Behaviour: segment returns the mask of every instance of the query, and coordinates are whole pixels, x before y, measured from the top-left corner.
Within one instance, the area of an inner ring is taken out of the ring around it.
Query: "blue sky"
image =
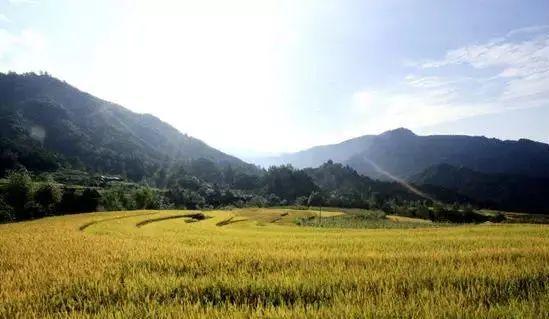
[[[527,138],[549,142],[549,54],[549,2],[520,0],[430,1],[283,1],[279,0],[189,1],[102,0],[90,1],[53,0],[0,0],[0,71],[14,70],[18,72],[44,70],[84,90],[138,112],[152,113],[175,127],[227,152],[246,157],[260,154],[292,151],[404,126],[422,134],[442,133],[483,135],[508,139]]]

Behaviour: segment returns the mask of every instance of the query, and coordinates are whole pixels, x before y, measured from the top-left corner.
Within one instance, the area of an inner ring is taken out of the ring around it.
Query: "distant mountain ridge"
[[[274,158],[267,158],[258,163],[266,166],[286,163],[301,168],[318,166],[330,159],[350,166],[362,174],[375,178],[385,180],[391,179],[389,175],[403,179],[408,179],[435,165],[444,164],[460,167],[465,167],[475,171],[491,174],[508,174],[523,175],[531,177],[549,177],[549,145],[524,139],[516,141],[504,141],[492,138],[472,136],[444,135],[418,136],[408,129],[400,128],[377,135],[367,135],[349,140],[338,144],[314,147],[310,149]]]
[[[367,135],[347,140],[337,144],[316,146],[305,150],[293,153],[286,153],[279,156],[273,156],[256,159],[255,163],[262,166],[266,167],[274,165],[290,164],[297,168],[315,168],[330,160],[341,163],[343,163],[354,155],[359,153],[369,146],[374,135]]]
[[[410,178],[411,182],[417,185],[442,187],[451,190],[468,197],[480,204],[483,207],[516,211],[523,211],[535,213],[545,213],[549,212],[549,178],[537,178],[519,175],[499,174],[489,174],[477,172],[464,167],[456,167],[446,164],[440,164],[429,168],[421,173]]]
[[[65,163],[74,166],[81,166],[89,170],[117,174],[124,174],[137,181],[160,167],[174,165],[180,162],[199,159],[207,159],[222,167],[231,166],[242,171],[253,172],[258,170],[254,165],[248,164],[235,157],[222,152],[193,137],[183,134],[168,124],[151,115],[135,113],[119,105],[102,100],[75,88],[66,83],[47,75],[9,73],[0,75],[0,161],[4,169],[21,164],[41,168],[54,168]]]

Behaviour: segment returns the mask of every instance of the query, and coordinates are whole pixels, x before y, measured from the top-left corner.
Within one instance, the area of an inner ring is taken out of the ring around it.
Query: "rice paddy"
[[[316,212],[282,209],[243,209],[228,211],[205,211],[201,217],[196,211],[147,211],[96,213],[53,217],[28,222],[0,225],[0,318],[105,318],[229,318],[318,318],[395,318],[549,318],[549,227],[541,224],[500,224],[441,227],[423,222],[425,227],[383,229],[296,226],[296,220],[316,217]],[[342,211],[322,212],[324,217],[344,216]],[[392,218],[393,222],[414,223],[413,219]]]

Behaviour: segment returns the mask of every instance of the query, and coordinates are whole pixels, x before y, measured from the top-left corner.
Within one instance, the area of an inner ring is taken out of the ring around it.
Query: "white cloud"
[[[473,45],[450,51],[446,54],[445,58],[441,60],[428,62],[422,64],[422,68],[438,68],[454,64],[460,64],[469,65],[477,69],[493,67],[498,67],[506,69],[511,68],[516,76],[526,76],[538,73],[546,73],[549,69],[549,34],[543,34],[529,40],[515,43],[508,41],[497,40],[483,44]]]
[[[0,70],[4,71],[11,70],[9,71],[25,72],[31,70],[44,70],[47,66],[45,62],[46,39],[42,34],[31,29],[25,29],[18,33],[13,33],[4,29],[0,29]]]
[[[422,68],[439,68],[452,65],[463,65],[482,70],[494,70],[493,80],[497,80],[504,89],[501,95],[493,97],[504,107],[524,107],[537,106],[541,103],[549,103],[549,44],[549,28],[544,26],[519,29],[510,32],[507,38],[482,44],[473,45],[449,51],[444,59],[423,63]],[[508,37],[518,34],[531,36],[525,40],[515,42]]]
[[[512,37],[514,36],[528,34],[533,33],[537,33],[547,31],[549,30],[549,25],[540,25],[536,26],[532,26],[516,29],[511,31],[507,33],[506,37]]]
[[[16,5],[25,5],[27,4],[34,5],[39,3],[38,0],[8,0],[9,2],[10,3]]]
[[[393,128],[400,127],[417,128],[466,117],[494,112],[496,106],[490,103],[484,102],[468,103],[460,102],[451,88],[444,87],[437,89],[413,89],[407,92],[390,90],[382,91],[360,91],[353,97],[354,119],[352,120],[359,131],[350,133],[355,135],[359,134],[365,130],[369,133],[378,133]]]
[[[12,21],[5,15],[0,13],[0,23],[9,23]]]
[[[379,131],[400,126],[416,128],[483,114],[503,112],[514,109],[549,105],[549,26],[535,26],[512,31],[502,38],[493,39],[483,43],[466,46],[448,51],[442,59],[414,63],[415,71],[407,76],[391,90],[376,89],[373,93],[367,90],[356,93],[354,97],[354,108],[361,116],[357,125],[365,124],[367,128],[373,131]]]

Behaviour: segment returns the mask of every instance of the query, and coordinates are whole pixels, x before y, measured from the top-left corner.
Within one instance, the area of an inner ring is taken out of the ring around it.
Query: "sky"
[[[399,127],[407,127],[419,134],[468,134],[509,139],[528,138],[549,144],[549,0],[430,0],[402,1],[300,0],[216,0],[189,1],[179,0],[0,0],[0,72],[44,71],[96,96],[122,105],[136,112],[153,114],[180,130],[224,151],[246,158],[299,150],[317,145],[334,143],[365,134],[376,134]]]

